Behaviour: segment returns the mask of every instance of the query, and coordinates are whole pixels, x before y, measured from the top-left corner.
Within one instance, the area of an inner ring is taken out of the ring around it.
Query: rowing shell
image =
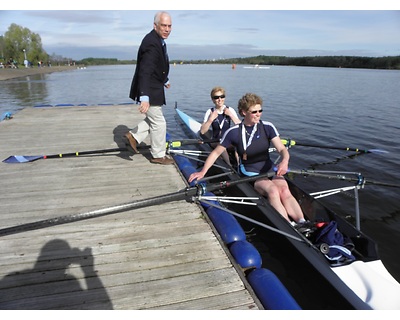
[[[293,294],[296,301],[301,301],[302,297],[307,296],[307,301],[317,301],[325,296],[329,298],[328,308],[349,309],[400,309],[400,285],[385,268],[378,255],[375,242],[352,225],[296,186],[287,178],[289,185],[294,196],[301,201],[300,205],[306,217],[313,221],[328,220],[337,222],[340,231],[354,241],[356,261],[347,264],[332,266],[323,253],[305,238],[301,241],[297,241],[288,236],[284,237],[267,231],[259,231],[264,242],[271,252],[275,252],[274,259],[278,259],[289,278],[293,277],[302,288],[300,296]],[[294,237],[299,237],[299,233],[278,213],[266,203],[250,208],[241,209],[239,205],[226,205],[232,211],[241,213],[277,229],[281,232]],[[201,124],[176,107],[176,112],[180,119],[196,138]],[[260,196],[250,184],[241,184],[228,192],[229,196],[250,197]],[[210,148],[206,145],[199,145],[198,148]],[[231,179],[238,179],[234,174]],[[310,308],[315,309],[314,304]],[[268,265],[268,260],[264,263]]]

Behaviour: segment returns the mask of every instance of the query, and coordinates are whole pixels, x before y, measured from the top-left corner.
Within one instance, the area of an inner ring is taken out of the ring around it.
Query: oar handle
[[[168,141],[167,142],[167,148],[173,148],[180,147],[186,145],[204,144],[209,143],[214,143],[219,142],[219,139],[204,139],[206,140],[200,139],[185,139],[187,140]]]
[[[236,180],[228,180],[222,181],[217,183],[209,184],[205,187],[204,192],[206,188],[207,191],[213,191],[223,189],[243,183],[251,182],[255,181],[259,179],[268,178],[275,176],[277,174],[274,172],[268,172],[266,173],[253,176],[248,176],[239,178]]]

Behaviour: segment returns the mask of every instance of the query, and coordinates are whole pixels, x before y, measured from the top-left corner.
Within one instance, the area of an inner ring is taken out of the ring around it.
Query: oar
[[[31,156],[27,156],[17,155],[11,156],[3,160],[4,163],[21,163],[32,162],[36,160],[43,159],[60,158],[80,156],[86,155],[97,154],[101,154],[115,152],[128,151],[128,149],[126,148],[112,148],[110,149],[92,150],[88,151],[74,152],[70,153],[45,155]]]
[[[315,163],[309,165],[310,168],[315,169],[319,166],[332,164],[336,164],[343,160],[352,159],[364,155],[368,154],[366,153],[353,153],[348,155],[347,155],[340,157],[339,157],[332,161]]]
[[[60,154],[42,155],[33,156],[15,155],[8,157],[1,162],[8,163],[21,163],[32,162],[41,159],[61,158],[87,155],[108,153],[115,152],[129,151],[129,148],[113,148],[109,149],[105,149],[85,151]],[[217,142],[218,140],[213,139],[209,140],[193,139],[186,139],[188,140],[167,141],[166,148],[173,148],[180,147],[184,145],[202,144],[207,143]],[[140,149],[149,149],[151,145],[138,145],[137,148]]]
[[[152,198],[141,200],[92,211],[88,212],[69,215],[52,218],[39,221],[1,229],[0,232],[0,237],[17,233],[34,230],[77,221],[94,218],[125,211],[142,208],[148,206],[156,205],[178,200],[183,200],[191,195],[195,195],[198,189],[193,187],[186,190]]]
[[[82,220],[94,218],[126,211],[157,205],[180,200],[193,201],[208,191],[213,191],[222,189],[242,183],[253,181],[260,178],[273,176],[276,173],[267,173],[257,176],[247,177],[232,181],[224,181],[217,183],[210,184],[206,186],[201,184],[186,188],[180,191],[172,193],[118,205],[88,212],[57,217],[43,220],[0,229],[0,237],[27,231],[35,230],[52,226],[74,222]]]
[[[298,145],[296,146],[312,147],[317,148],[330,149],[346,151],[350,151],[362,153],[387,153],[389,152],[384,150],[378,149],[367,149],[369,150],[357,148],[344,147],[332,146],[322,145],[310,144],[298,142],[294,140],[288,139],[282,139],[282,141],[284,145],[293,146]]]
[[[365,179],[360,173],[350,172],[338,172],[328,171],[302,170],[293,170],[291,169],[287,172],[290,173],[297,174],[307,176],[312,176],[330,179],[334,179],[346,181],[351,182],[357,182],[357,184],[369,184],[389,187],[400,188],[400,184],[392,184],[371,180]],[[356,176],[358,177],[348,177],[348,173]]]

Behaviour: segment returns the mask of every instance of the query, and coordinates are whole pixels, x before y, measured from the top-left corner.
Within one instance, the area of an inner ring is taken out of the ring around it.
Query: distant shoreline
[[[45,74],[55,72],[65,71],[69,70],[73,70],[77,68],[77,66],[53,66],[49,67],[45,66],[47,67],[34,67],[30,68],[20,67],[18,69],[6,68],[0,68],[0,81],[13,79],[28,76],[39,74]]]

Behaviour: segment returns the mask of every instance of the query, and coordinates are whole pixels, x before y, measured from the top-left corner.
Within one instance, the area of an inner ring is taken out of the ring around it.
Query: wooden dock
[[[217,310],[228,309],[254,310],[263,308],[244,279],[243,273],[234,263],[228,251],[198,205],[184,201],[176,201],[107,215],[99,217],[0,236],[0,309],[99,309],[138,310],[149,309],[190,310],[199,309]],[[57,217],[89,212],[179,191],[187,186],[176,167],[150,164],[148,150],[136,155],[124,151],[103,154],[45,159],[16,164],[0,163],[0,229]],[[45,155],[124,147],[123,134],[143,118],[132,105],[104,106],[28,108],[16,114],[13,119],[0,122],[0,155],[1,161],[12,155]]]

